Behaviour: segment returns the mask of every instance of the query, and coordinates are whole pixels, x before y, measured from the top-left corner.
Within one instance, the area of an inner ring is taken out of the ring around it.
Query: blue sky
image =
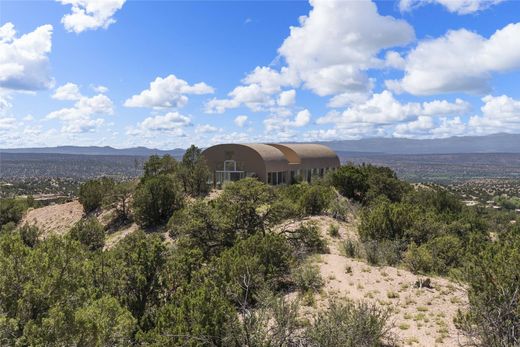
[[[161,148],[186,147],[193,143],[203,146],[224,142],[311,141],[380,137],[432,138],[520,131],[520,2],[493,0],[407,0],[378,2],[317,0],[306,1],[190,1],[61,0],[57,1],[1,1],[0,6],[0,147],[75,145],[145,146]]]

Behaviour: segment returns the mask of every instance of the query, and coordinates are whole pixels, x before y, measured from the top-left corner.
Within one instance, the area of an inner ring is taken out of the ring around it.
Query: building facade
[[[336,153],[326,146],[318,144],[220,144],[205,149],[202,153],[205,158],[209,168],[213,175],[213,185],[218,187],[227,181],[235,181],[247,177],[255,177],[264,182],[272,185],[287,184],[302,180],[310,181],[314,175],[322,177],[330,170],[334,170],[340,166],[340,161]]]

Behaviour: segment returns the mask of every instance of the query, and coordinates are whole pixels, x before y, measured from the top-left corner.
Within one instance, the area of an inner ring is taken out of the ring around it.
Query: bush
[[[360,243],[356,240],[350,239],[350,238],[346,240],[345,241],[343,245],[345,252],[346,256],[351,258],[355,258],[359,257],[360,245]]]
[[[348,217],[348,213],[350,209],[348,200],[341,196],[337,196],[331,201],[329,210],[332,217],[333,218],[337,220],[346,222]]]
[[[314,222],[307,222],[301,224],[298,228],[292,231],[287,231],[287,237],[289,241],[295,250],[296,254],[302,257],[310,253],[323,253],[328,251],[325,241],[321,238],[317,224]]]
[[[324,284],[318,266],[309,262],[305,262],[296,269],[293,274],[293,279],[298,290],[303,293],[312,292],[318,292]]]
[[[392,337],[390,333],[391,326],[388,323],[391,313],[389,309],[384,309],[374,305],[365,303],[355,303],[351,301],[332,301],[328,309],[316,314],[310,326],[306,331],[306,337],[310,346],[342,346],[346,347],[373,346],[380,346],[383,342],[388,343]]]
[[[38,243],[41,232],[39,230],[35,225],[30,225],[26,223],[21,227],[17,230],[20,234],[21,238],[25,245],[29,247],[33,247]]]
[[[502,235],[498,241],[483,244],[476,242],[476,248],[472,249],[463,269],[464,278],[469,287],[468,290],[469,308],[468,312],[460,312],[457,318],[456,324],[466,335],[474,345],[495,347],[504,346],[518,346],[520,326],[520,266],[520,232],[509,232]],[[473,242],[469,242],[472,248]]]
[[[332,193],[331,189],[327,186],[319,184],[315,184],[308,187],[308,189],[304,192],[299,201],[302,211],[304,215],[318,215],[323,213],[329,206],[332,199]]]
[[[359,230],[360,235],[363,240],[381,240],[385,239],[394,240],[402,239],[406,236],[408,232],[413,226],[417,218],[418,211],[413,206],[402,203],[391,203],[387,198],[380,198],[373,202],[368,208],[364,208],[361,215],[361,220]]]
[[[330,224],[328,230],[328,234],[332,237],[339,237],[339,226],[336,224]]]
[[[26,199],[20,199],[0,199],[0,227],[8,223],[12,222],[15,224],[19,223],[22,218],[24,213],[29,207],[29,205]]]
[[[424,246],[418,246],[414,243],[411,243],[408,248],[404,255],[404,264],[414,273],[427,273],[431,272],[433,268],[434,260],[431,254],[428,249]]]
[[[363,243],[366,259],[369,264],[374,265],[379,265],[381,261],[379,252],[380,252],[379,246],[379,242],[375,240],[369,240],[371,241],[366,241]]]
[[[366,192],[368,191],[368,184],[367,177],[360,167],[354,166],[353,164],[349,164],[339,168],[339,169],[333,172],[330,177],[332,185],[339,191],[339,193],[346,197],[360,202],[364,200]]]
[[[71,238],[78,241],[92,251],[100,250],[104,247],[105,239],[105,234],[103,226],[99,222],[96,217],[88,217],[87,219],[83,219],[77,222],[71,230],[70,233]]]
[[[85,213],[89,213],[101,207],[104,199],[106,195],[110,193],[114,187],[114,180],[107,178],[98,179],[90,180],[80,185],[79,194],[79,201],[82,205]]]
[[[166,223],[175,211],[181,208],[183,204],[183,197],[176,180],[171,175],[161,175],[163,176],[152,177],[140,182],[135,192],[133,204],[135,218],[138,224],[143,227],[149,227],[158,226]]]
[[[281,288],[286,279],[293,260],[292,251],[287,241],[283,236],[270,234],[264,236],[259,233],[244,240],[239,241],[231,248],[223,252],[220,257],[214,259],[214,264],[211,265],[212,272],[211,276],[215,276],[215,282],[219,281],[224,284],[226,294],[232,302],[241,302],[254,303],[257,299],[257,295],[261,289],[266,288],[277,290]]]
[[[424,245],[429,251],[433,260],[432,271],[438,274],[443,275],[447,274],[450,269],[460,266],[461,259],[463,255],[463,249],[462,244],[458,237],[453,235],[445,235],[434,238]]]

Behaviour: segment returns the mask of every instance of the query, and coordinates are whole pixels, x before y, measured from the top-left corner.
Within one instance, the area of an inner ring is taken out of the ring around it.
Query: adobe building
[[[287,184],[300,180],[310,181],[313,176],[323,177],[327,171],[334,170],[340,166],[340,162],[336,153],[326,146],[318,144],[220,144],[205,149],[202,153],[213,176],[213,186],[220,186],[227,181],[235,181],[247,177],[255,177],[264,182],[272,185]]]

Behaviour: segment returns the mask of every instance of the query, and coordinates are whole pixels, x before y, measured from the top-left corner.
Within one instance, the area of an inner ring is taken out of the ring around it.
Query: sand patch
[[[21,221],[20,225],[27,223],[31,225],[36,225],[42,233],[42,237],[44,238],[52,234],[62,235],[69,231],[75,223],[81,219],[83,215],[83,209],[81,204],[77,200],[63,204],[51,205],[39,208],[29,210]]]

